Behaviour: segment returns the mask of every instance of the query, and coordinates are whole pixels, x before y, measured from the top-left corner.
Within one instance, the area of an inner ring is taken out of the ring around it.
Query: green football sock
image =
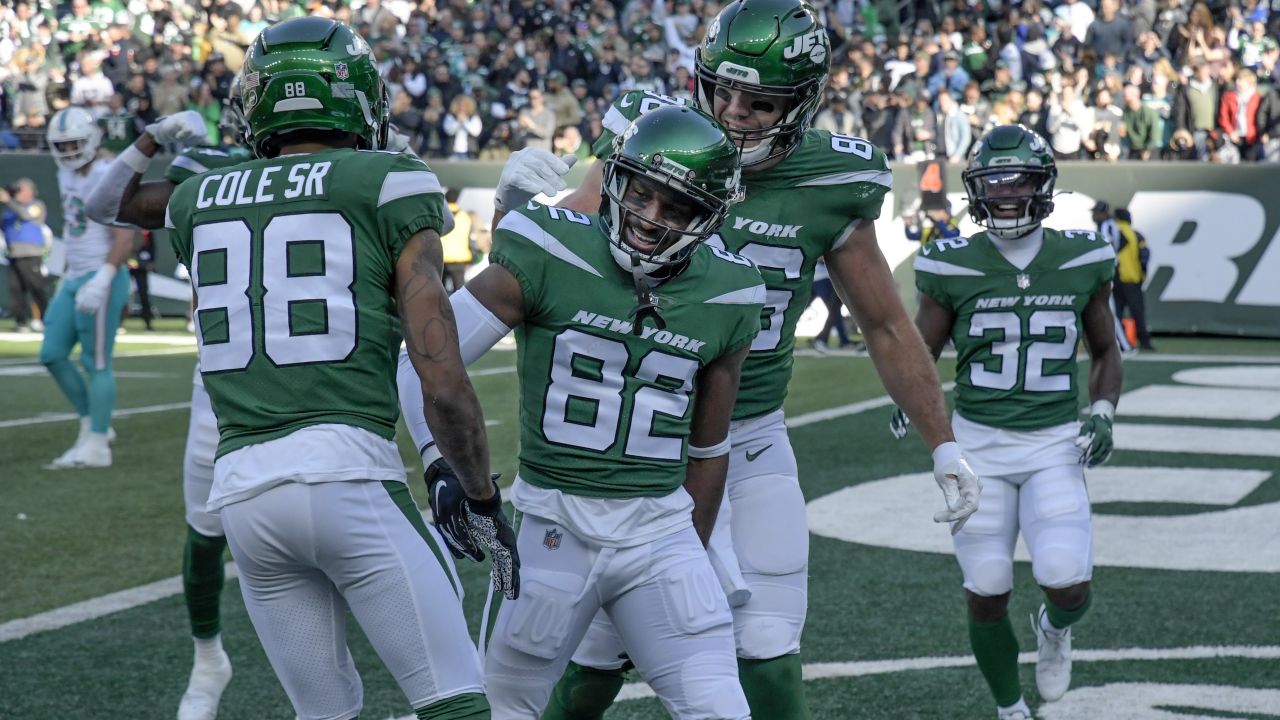
[[[554,689],[549,702],[541,716],[541,720],[601,720],[622,687],[626,667],[615,669],[596,669],[571,662]]]
[[[210,638],[220,633],[220,595],[225,581],[223,554],[227,544],[225,536],[207,537],[188,527],[183,564],[183,585],[193,636],[197,638]]]
[[[417,720],[489,720],[491,716],[491,709],[485,695],[477,693],[469,693],[456,696],[430,704],[415,711]]]
[[[1057,606],[1046,597],[1046,614],[1051,625],[1058,629],[1064,629],[1079,621],[1087,613],[1092,601],[1091,591],[1086,597],[1084,602],[1079,607],[1069,610],[1065,610]]]
[[[739,658],[738,663],[740,681],[751,710],[752,717],[773,720],[809,720],[810,716],[805,700],[800,654],[790,654],[766,660],[752,660]]]
[[[968,623],[970,640],[977,663],[989,686],[998,706],[1006,707],[1016,703],[1022,695],[1018,672],[1018,643],[1007,613],[998,620],[987,624],[970,619]]]

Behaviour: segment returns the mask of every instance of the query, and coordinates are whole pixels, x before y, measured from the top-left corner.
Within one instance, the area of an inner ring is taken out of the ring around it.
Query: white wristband
[[[1111,401],[1103,399],[1093,402],[1090,408],[1091,415],[1100,415],[1110,420],[1114,419],[1115,411],[1115,406]]]
[[[422,458],[424,470],[437,460],[442,458],[442,455],[438,448],[437,444],[432,440],[419,451]]]
[[[95,274],[95,277],[103,277],[106,282],[110,282],[114,277],[118,270],[116,265],[109,263],[104,263]]]
[[[125,150],[121,152],[118,158],[124,164],[133,169],[135,173],[140,175],[145,173],[148,168],[152,158],[144,154],[133,145],[129,145]]]
[[[962,456],[962,451],[958,443],[952,441],[943,443],[932,450],[932,459],[936,467],[943,465]]]
[[[731,448],[731,438],[727,435],[723,440],[716,444],[708,447],[697,447],[690,444],[688,448],[688,457],[692,459],[707,459],[722,456],[729,453]]]

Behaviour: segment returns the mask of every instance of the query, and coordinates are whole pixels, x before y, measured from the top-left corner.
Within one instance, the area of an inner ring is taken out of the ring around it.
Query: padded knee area
[[[795,478],[775,475],[762,475],[743,479],[735,483],[731,495],[733,543],[744,576],[753,573],[763,575],[787,575],[806,571],[807,567],[809,541],[803,495]]]
[[[1044,587],[1055,588],[1063,588],[1070,587],[1090,579],[1086,559],[1083,555],[1083,544],[1073,544],[1057,543],[1039,547],[1033,562],[1033,574],[1038,584]],[[1087,542],[1086,538],[1081,542]]]
[[[975,594],[986,597],[1002,595],[1011,591],[1013,586],[1013,565],[1012,560],[994,557],[974,563],[967,574],[967,578],[964,587]]]
[[[669,709],[677,720],[743,720],[751,716],[739,682],[736,664],[731,658],[727,663],[721,655],[709,652],[694,654],[682,663],[680,673],[682,680],[683,698]]]
[[[802,573],[783,577],[747,575],[752,591],[752,598],[746,605],[734,609],[734,631],[738,657],[748,659],[769,659],[797,652],[807,612],[806,578]]]

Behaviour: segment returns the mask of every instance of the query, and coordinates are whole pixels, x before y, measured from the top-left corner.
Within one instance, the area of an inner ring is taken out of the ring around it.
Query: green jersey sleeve
[[[505,269],[515,277],[522,290],[526,317],[535,317],[544,303],[544,290],[547,286],[545,265],[549,252],[563,245],[547,228],[543,221],[553,209],[559,214],[565,214],[564,210],[531,202],[525,206],[507,213],[500,222],[493,236],[489,260]]]
[[[820,130],[809,130],[799,147],[782,163],[763,177],[766,189],[781,189],[830,188],[823,196],[825,204],[833,205],[849,220],[875,220],[879,218],[885,195],[892,189],[892,173],[884,153],[867,140],[858,137],[839,135]]]
[[[244,162],[251,158],[247,150],[237,147],[195,147],[186,149],[174,159],[166,170],[165,179],[177,186],[182,184],[185,180],[210,170],[224,168]]]
[[[622,133],[639,117],[655,109],[669,105],[685,105],[685,100],[645,91],[632,90],[617,98],[603,117],[603,131],[592,147],[593,154],[600,159],[607,159],[612,152],[614,138]]]
[[[441,234],[443,228],[444,208],[443,189],[436,176],[425,163],[418,158],[401,154],[367,153],[381,161],[390,158],[377,198],[377,221],[381,230],[380,237],[386,242],[392,258],[397,258],[408,239],[421,230],[431,229]],[[350,177],[348,181],[354,183],[367,182],[366,178]]]

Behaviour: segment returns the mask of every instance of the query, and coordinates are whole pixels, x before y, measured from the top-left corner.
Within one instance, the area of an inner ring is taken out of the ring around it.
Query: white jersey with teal
[[[66,268],[62,276],[65,279],[72,279],[95,272],[106,262],[112,241],[108,226],[90,220],[85,211],[85,201],[98,183],[106,174],[109,162],[99,159],[92,162],[87,173],[82,174],[80,170],[58,168],[58,179],[63,208],[63,228],[62,235],[66,260]]]

